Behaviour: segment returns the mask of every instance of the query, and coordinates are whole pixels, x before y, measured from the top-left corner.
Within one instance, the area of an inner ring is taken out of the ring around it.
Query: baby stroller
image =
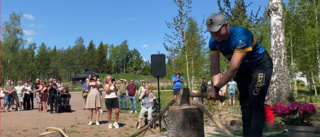
[[[70,104],[70,100],[71,96],[68,91],[68,87],[65,87],[61,93],[59,97],[58,106],[58,110],[59,114],[61,112],[72,112],[71,106]]]

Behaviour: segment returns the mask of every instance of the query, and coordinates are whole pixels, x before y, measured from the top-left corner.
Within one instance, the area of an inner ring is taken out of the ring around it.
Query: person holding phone
[[[90,76],[89,74],[89,78],[86,82],[88,86],[89,91],[88,94],[87,99],[86,108],[89,109],[89,119],[90,121],[88,125],[92,125],[93,112],[95,109],[96,117],[96,125],[100,125],[99,120],[99,114],[100,114],[99,110],[101,107],[100,98],[100,94],[98,90],[98,86],[99,86],[97,82],[97,78],[95,74],[91,74]]]
[[[173,90],[174,100],[177,100],[177,98],[180,98],[181,91],[182,89],[183,77],[178,70],[177,72],[176,70],[175,76],[174,74],[172,78],[173,86]]]
[[[119,114],[119,103],[117,94],[119,94],[118,91],[118,86],[115,82],[115,79],[111,79],[113,78],[110,76],[106,76],[105,80],[105,84],[106,83],[104,87],[106,95],[105,96],[105,103],[107,110],[107,118],[109,123],[108,124],[108,128],[111,129],[112,127],[119,128],[118,122]],[[115,123],[114,121],[113,125],[111,121],[112,109],[114,109],[115,117]]]

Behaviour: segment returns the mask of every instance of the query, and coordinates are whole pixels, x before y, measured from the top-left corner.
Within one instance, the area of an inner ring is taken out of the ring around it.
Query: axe
[[[180,102],[179,106],[180,108],[182,107],[186,107],[190,106],[190,98],[188,97],[194,97],[207,98],[208,96],[208,94],[206,93],[196,93],[190,92],[189,88],[183,88],[183,90],[182,94],[180,98]],[[216,97],[218,97],[214,100],[217,100],[219,97],[219,95],[218,92]]]

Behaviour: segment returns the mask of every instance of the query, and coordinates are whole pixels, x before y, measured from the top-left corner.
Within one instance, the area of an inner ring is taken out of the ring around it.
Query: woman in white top
[[[15,88],[17,93],[18,101],[17,102],[19,103],[17,103],[19,107],[18,106],[18,111],[22,110],[23,102],[23,94],[24,86],[22,86],[22,81],[18,81],[18,84]]]
[[[108,128],[110,129],[114,126],[115,128],[119,128],[118,122],[119,114],[119,103],[117,94],[118,90],[118,85],[116,85],[115,81],[112,81],[112,77],[110,76],[106,76],[105,79],[105,83],[106,83],[104,87],[106,95],[105,96],[105,103],[107,110],[107,116],[109,124],[108,123]],[[111,121],[112,109],[114,109],[115,117],[115,121],[113,125]]]
[[[25,82],[24,87],[23,95],[24,103],[23,101],[24,110],[30,110],[30,92],[32,91],[30,86],[29,86],[27,82]]]

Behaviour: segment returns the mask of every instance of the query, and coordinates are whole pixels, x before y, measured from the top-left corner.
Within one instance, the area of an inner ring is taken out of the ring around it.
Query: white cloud
[[[24,34],[27,35],[37,35],[38,33],[30,29],[28,30],[23,30]]]
[[[29,37],[25,39],[28,41],[26,42],[30,42],[34,39],[32,37]]]
[[[23,14],[23,18],[29,19],[30,20],[34,20],[35,19],[33,15],[29,14]]]
[[[150,46],[146,44],[141,46],[143,47],[141,48],[146,48]]]

